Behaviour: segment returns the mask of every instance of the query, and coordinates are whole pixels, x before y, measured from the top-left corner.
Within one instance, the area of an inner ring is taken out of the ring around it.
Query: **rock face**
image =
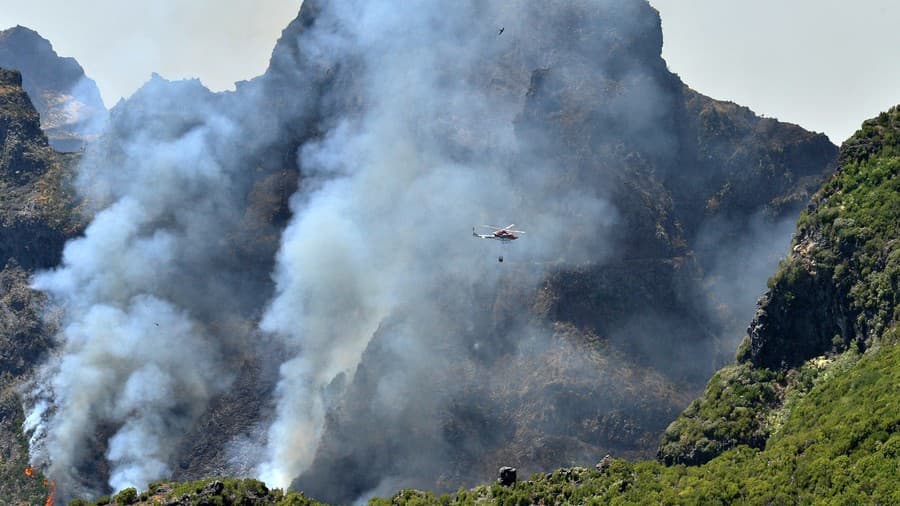
[[[755,318],[748,329],[747,347],[738,358],[754,365],[773,369],[797,366],[804,361],[834,349],[843,349],[853,340],[862,346],[891,326],[898,316],[893,310],[896,305],[896,285],[893,280],[897,232],[894,226],[895,213],[893,209],[896,168],[892,159],[897,148],[900,111],[896,107],[863,124],[862,129],[842,145],[839,172],[815,197],[801,218],[791,252],[770,281],[770,290],[760,302]]]
[[[58,156],[50,147],[40,128],[38,115],[22,87],[22,75],[15,71],[0,69],[0,191],[3,195],[0,210],[0,230],[3,238],[0,242],[0,262],[5,263],[14,257],[25,269],[52,266],[59,262],[63,240],[77,228],[69,210],[71,201],[64,184],[67,159]]]
[[[53,148],[61,152],[79,151],[86,140],[94,138],[99,132],[107,116],[107,112],[94,81],[87,77],[75,59],[59,57],[49,42],[36,32],[20,25],[0,32],[0,67],[17,70],[22,74],[24,88],[41,117],[41,125]]]

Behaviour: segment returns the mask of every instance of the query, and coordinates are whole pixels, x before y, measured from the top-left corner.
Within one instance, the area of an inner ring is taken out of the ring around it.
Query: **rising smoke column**
[[[78,170],[76,186],[85,204],[96,211],[83,236],[66,244],[61,267],[35,275],[33,286],[47,293],[62,314],[56,354],[39,370],[28,396],[26,430],[31,433],[31,454],[35,464],[48,465],[47,474],[58,481],[61,497],[98,493],[95,453],[102,449],[109,466],[109,487],[116,491],[129,486],[144,488],[151,481],[171,475],[170,463],[179,443],[205,409],[209,400],[226,389],[233,378],[222,360],[243,347],[245,336],[217,331],[239,315],[248,295],[238,288],[248,267],[237,260],[227,241],[242,219],[244,197],[251,181],[242,149],[251,152],[273,129],[252,96],[215,96],[196,81],[170,83],[156,76],[130,100],[114,109],[104,138],[87,152]],[[255,136],[248,136],[245,129],[254,129]]]
[[[496,249],[469,237],[470,226],[488,221],[520,219],[539,229],[541,239],[514,245],[518,259],[587,259],[603,234],[577,244],[562,239],[574,209],[590,224],[609,224],[610,205],[590,190],[553,189],[554,168],[538,157],[523,162],[513,124],[522,107],[530,68],[497,68],[510,46],[497,36],[497,20],[519,29],[541,13],[537,6],[525,3],[458,2],[450,9],[444,2],[421,0],[402,6],[370,1],[332,2],[318,6],[316,23],[298,38],[297,47],[312,54],[336,54],[345,65],[334,70],[352,77],[335,102],[355,98],[361,103],[339,109],[325,135],[302,146],[297,157],[305,180],[291,202],[294,218],[283,235],[275,273],[276,293],[261,323],[262,330],[280,336],[295,357],[283,364],[277,394],[277,412],[268,434],[267,459],[259,466],[259,476],[271,485],[285,487],[312,462],[324,424],[331,384],[352,373],[366,346],[385,318],[398,312],[415,316],[397,342],[411,362],[421,357],[423,371],[432,358],[417,349],[448,330],[438,322],[445,311],[436,295],[453,304],[472,296],[465,287],[497,283]],[[499,91],[490,79],[505,72],[517,72],[517,89]],[[400,373],[392,390],[373,402],[381,402],[414,385]]]

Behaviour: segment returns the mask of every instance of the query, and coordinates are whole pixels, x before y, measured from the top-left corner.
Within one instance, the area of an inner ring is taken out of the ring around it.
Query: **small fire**
[[[45,479],[41,482],[44,486],[49,488],[48,492],[48,496],[45,502],[45,506],[54,506],[55,488],[55,481],[49,481]],[[36,470],[31,466],[25,467],[25,475],[30,478],[36,478]]]
[[[49,487],[49,493],[47,498],[45,502],[45,506],[53,506],[54,504],[55,488],[55,481],[51,481]]]

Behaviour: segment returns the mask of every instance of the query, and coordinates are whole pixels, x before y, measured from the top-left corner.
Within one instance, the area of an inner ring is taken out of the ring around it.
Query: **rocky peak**
[[[42,127],[54,148],[61,151],[75,151],[81,148],[85,140],[97,135],[106,117],[107,112],[94,81],[86,77],[83,69],[74,58],[60,57],[54,50],[50,42],[29,28],[17,26],[0,32],[0,67],[18,70],[22,76],[22,85],[39,113]]]

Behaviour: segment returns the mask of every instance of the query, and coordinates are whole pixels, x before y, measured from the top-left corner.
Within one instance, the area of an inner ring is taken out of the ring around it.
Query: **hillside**
[[[739,443],[760,448],[777,428],[775,415],[798,389],[801,393],[810,386],[808,361],[849,349],[864,351],[887,335],[897,319],[897,284],[895,244],[898,236],[897,224],[896,162],[897,108],[869,121],[842,146],[839,172],[817,193],[808,209],[801,215],[790,255],[781,263],[760,303],[737,357],[738,364],[720,372],[708,387],[706,395],[697,401],[668,429],[660,454],[664,461],[700,463]],[[733,399],[716,393],[741,383],[751,385],[742,404],[733,404]]]

